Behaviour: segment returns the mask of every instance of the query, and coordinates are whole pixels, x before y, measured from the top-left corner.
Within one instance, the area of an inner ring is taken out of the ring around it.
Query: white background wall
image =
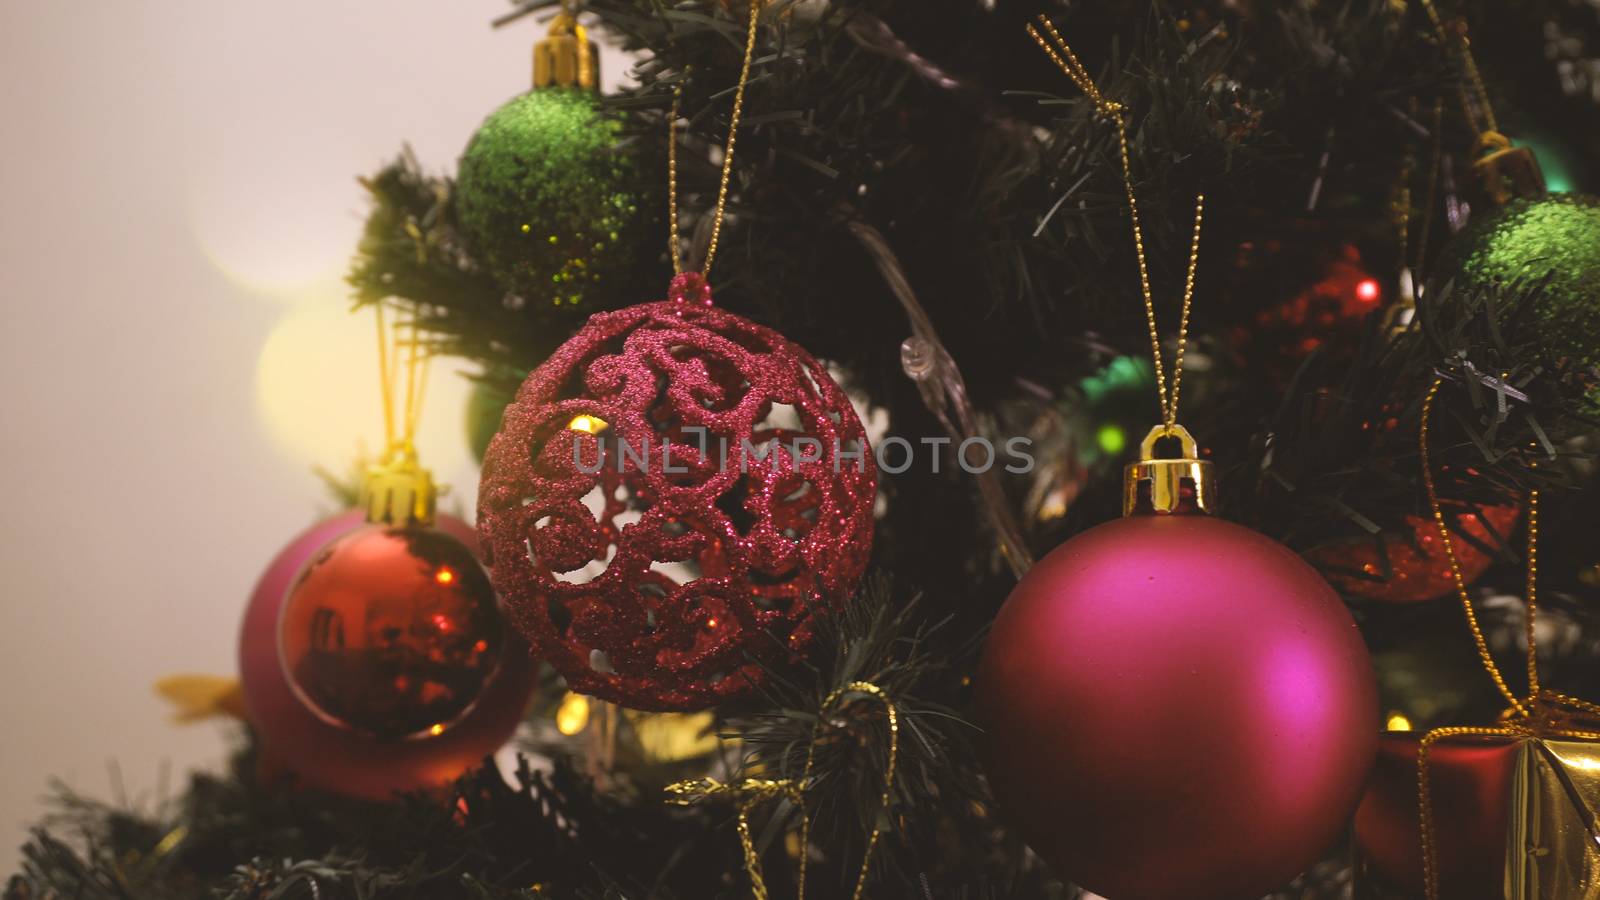
[[[164,764],[178,787],[189,767],[220,764],[227,746],[222,726],[176,727],[150,686],[174,671],[233,673],[236,630],[251,584],[271,555],[328,504],[311,465],[345,466],[361,438],[375,442],[378,422],[368,320],[348,321],[340,278],[366,208],[354,176],[373,171],[408,140],[429,170],[448,170],[482,116],[528,85],[528,47],[542,29],[529,20],[497,32],[487,25],[505,2],[137,0],[125,3],[47,3],[0,0],[0,477],[6,509],[0,523],[0,873],[7,873],[53,775],[88,793],[110,797],[112,763],[133,796],[152,799]],[[469,509],[474,486],[461,428],[462,387],[447,365],[428,406],[422,451]],[[615,82],[624,67],[612,58],[605,74]]]

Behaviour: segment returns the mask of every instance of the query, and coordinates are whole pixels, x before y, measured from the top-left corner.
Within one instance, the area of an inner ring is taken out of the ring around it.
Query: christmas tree
[[[65,791],[26,847],[5,898],[503,898],[924,897],[929,898],[1600,897],[1600,620],[1600,475],[1600,199],[1600,13],[1577,0],[1068,3],[1048,0],[523,0],[496,24],[538,29],[531,89],[490,112],[452,172],[425,172],[406,151],[363,179],[372,207],[348,277],[359,314],[378,316],[389,429],[386,454],[337,490],[350,512],[314,525],[270,565],[243,617],[242,683],[168,685],[203,713],[226,709],[242,721],[231,772],[197,775],[166,808],[133,810]],[[484,463],[474,526],[441,514],[413,446],[420,366],[443,354],[473,360],[478,372],[469,430]],[[599,93],[597,40],[631,55],[627,86]]]

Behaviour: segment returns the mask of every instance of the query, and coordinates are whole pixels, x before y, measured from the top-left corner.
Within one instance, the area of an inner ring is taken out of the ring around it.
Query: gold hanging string
[[[890,807],[897,762],[899,721],[897,708],[881,688],[869,682],[857,681],[835,691],[824,700],[808,751],[802,778],[802,784],[810,780],[815,748],[820,739],[824,716],[848,693],[864,693],[875,699],[884,709],[889,732],[889,746],[882,791],[880,795],[880,808],[886,814]],[[857,880],[852,897],[857,900],[863,896],[873,851],[880,836],[880,828],[876,818],[869,834]],[[799,887],[803,898],[804,882],[804,849],[808,844],[809,820],[802,817],[801,829],[802,863]]]
[[[433,354],[423,344],[422,335],[416,318],[414,314],[408,323],[407,387],[404,426],[401,440],[404,447],[409,451],[414,446]]]
[[[755,46],[762,0],[751,0],[743,61],[735,92],[713,215],[712,230],[700,271],[701,275],[708,278],[720,239],[743,105]],[[677,123],[681,109],[682,89],[681,84],[675,88],[669,119],[668,171],[669,181],[669,247],[675,274],[682,274],[683,266],[679,228],[679,208],[677,182]]]
[[[409,335],[405,342],[406,358],[405,381],[405,399],[402,438],[402,444],[410,445],[412,441],[416,416],[415,406],[417,395],[418,353],[415,324],[413,320],[398,332]]]
[[[1467,84],[1462,86],[1462,106],[1475,130],[1482,132],[1498,132],[1499,128],[1485,86],[1471,50],[1469,36],[1464,28],[1454,28],[1454,41],[1452,39],[1452,29],[1447,26],[1431,0],[1420,0],[1442,43],[1448,48],[1454,42],[1462,60],[1462,66],[1467,78]],[[1476,107],[1481,113],[1484,127],[1480,127],[1467,91],[1468,84],[1476,96]]]
[[[1126,110],[1123,104],[1106,98],[1099,90],[1087,70],[1047,16],[1041,15],[1037,20],[1043,31],[1031,24],[1027,25],[1027,32],[1047,55],[1087,97],[1099,115],[1111,119],[1116,128],[1123,181],[1128,204],[1150,341],[1159,402],[1166,430],[1170,434],[1176,426],[1182,374],[1202,226],[1204,202],[1203,192],[1196,196],[1193,229],[1169,392],[1164,364],[1130,160]]]
[[[380,386],[383,409],[385,452],[395,444],[394,395],[390,355],[388,351],[389,335],[386,325],[383,302],[374,303],[376,328]]]
[[[414,456],[415,442],[433,353],[424,347],[419,324],[415,315],[389,325],[383,302],[374,303],[381,398],[383,409],[385,447],[383,456]]]
[[[1536,652],[1537,582],[1537,541],[1539,526],[1539,490],[1531,490],[1528,497],[1528,516],[1526,553],[1527,559],[1526,585],[1525,589],[1526,607],[1525,624],[1528,653],[1527,668],[1530,702],[1536,702],[1540,689]]]
[[[1420,740],[1417,755],[1419,821],[1426,899],[1439,900],[1438,869],[1431,801],[1429,750],[1440,740],[1455,736],[1487,736],[1535,739],[1558,737],[1592,741],[1599,740],[1600,705],[1541,687],[1537,664],[1537,589],[1539,521],[1539,490],[1531,490],[1528,497],[1527,562],[1525,632],[1529,694],[1521,700],[1510,691],[1490,654],[1475,615],[1436,490],[1430,462],[1428,439],[1432,408],[1443,381],[1435,379],[1423,402],[1419,438],[1420,460],[1427,497],[1456,588],[1483,665],[1511,705],[1504,725],[1484,727],[1449,727],[1433,729]],[[1600,835],[1590,826],[1591,837],[1600,841]]]
[[[690,805],[706,799],[723,796],[734,797],[738,805],[737,827],[746,870],[751,880],[751,892],[755,900],[769,900],[760,859],[751,834],[749,815],[752,809],[774,799],[788,799],[799,811],[800,850],[797,871],[797,897],[804,900],[810,820],[805,804],[804,789],[811,781],[815,748],[820,741],[828,713],[849,694],[865,694],[877,701],[883,708],[889,732],[889,746],[880,801],[882,811],[890,809],[898,752],[899,713],[896,706],[883,689],[867,681],[856,681],[834,691],[821,703],[801,778],[777,780],[750,778],[728,783],[709,778],[674,783],[665,789],[669,802],[680,805]],[[862,900],[870,871],[870,863],[882,829],[875,822],[869,833],[852,896],[853,900]]]

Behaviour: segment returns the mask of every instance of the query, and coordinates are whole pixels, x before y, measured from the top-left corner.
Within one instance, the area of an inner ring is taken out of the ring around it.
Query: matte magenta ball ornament
[[[427,517],[395,525],[355,510],[325,520],[298,536],[274,559],[258,583],[245,616],[240,641],[241,680],[249,718],[266,757],[305,786],[366,800],[393,800],[398,792],[441,788],[500,748],[521,721],[535,684],[536,670],[525,645],[504,622],[486,575],[473,552],[475,530],[457,518],[432,514],[430,499]]]
[[[1210,516],[1213,492],[1209,462],[1199,460],[1187,431],[1161,426],[1144,441],[1144,461],[1127,467],[1125,517],[1090,529],[1055,549],[1029,571],[1002,607],[983,648],[977,687],[990,781],[1002,815],[1062,877],[1114,900],[1233,900],[1261,896],[1286,883],[1320,857],[1347,825],[1376,754],[1378,711],[1373,671],[1363,640],[1338,596],[1301,557],[1261,534]],[[1153,460],[1153,442],[1164,435],[1184,441],[1184,459]]]
[[[479,527],[496,586],[535,653],[562,674],[572,690],[644,710],[695,710],[752,692],[772,665],[804,653],[812,641],[816,615],[850,595],[863,573],[871,549],[876,468],[864,429],[844,392],[810,354],[776,332],[712,305],[710,289],[697,273],[675,277],[667,300],[596,314],[523,383],[486,452],[479,494]]]

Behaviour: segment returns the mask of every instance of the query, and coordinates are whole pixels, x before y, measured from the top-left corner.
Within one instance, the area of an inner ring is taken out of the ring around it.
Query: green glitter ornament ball
[[[1600,198],[1582,194],[1554,194],[1539,198],[1514,200],[1503,207],[1478,214],[1455,238],[1440,261],[1440,274],[1466,290],[1516,280],[1549,279],[1533,311],[1538,334],[1555,353],[1586,365],[1600,364]]]
[[[474,136],[460,161],[456,194],[459,220],[475,256],[507,290],[530,302],[563,307],[580,303],[586,292],[613,280],[621,282],[634,262],[647,225],[640,213],[638,160],[618,146],[619,121],[599,111],[593,94],[582,89],[544,88],[516,97],[488,117]]]

